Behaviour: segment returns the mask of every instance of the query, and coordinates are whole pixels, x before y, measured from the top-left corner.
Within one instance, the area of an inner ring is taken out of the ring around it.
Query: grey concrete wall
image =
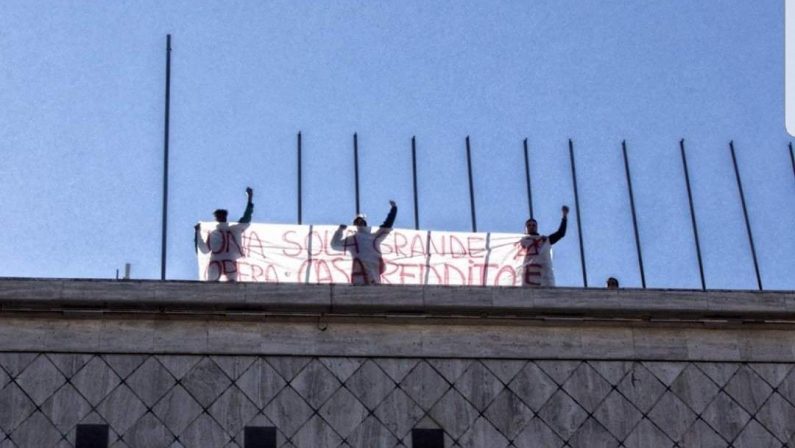
[[[113,447],[242,447],[243,426],[277,426],[279,447],[410,447],[411,428],[442,428],[446,447],[778,447],[795,445],[795,294],[789,292],[626,290],[334,286],[0,279],[0,448],[73,447],[77,423],[108,423]]]
[[[793,446],[795,436],[795,371],[792,363],[639,362],[630,361],[490,360],[469,359],[248,356],[115,355],[77,354],[0,353],[0,447],[74,447],[75,423],[109,424],[111,447],[242,447],[244,426],[276,426],[279,447],[317,448],[322,447],[411,447],[411,428],[442,428],[446,447],[500,448],[547,447],[769,447]]]

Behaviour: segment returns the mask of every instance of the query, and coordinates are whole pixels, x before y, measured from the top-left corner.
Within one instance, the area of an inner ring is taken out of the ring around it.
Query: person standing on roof
[[[242,233],[250,224],[253,212],[253,188],[246,187],[247,204],[243,215],[236,223],[232,224],[227,223],[228,211],[224,209],[216,209],[213,213],[217,224],[207,235],[205,239],[201,238],[200,224],[196,224],[194,238],[195,250],[204,254],[210,254],[210,261],[207,268],[205,279],[212,281],[236,281],[238,276],[238,269],[237,260],[245,256],[242,241]]]
[[[365,214],[357,214],[353,221],[354,230],[343,237],[344,233],[348,226],[343,224],[336,230],[331,241],[331,248],[350,253],[352,260],[350,275],[351,284],[358,285],[372,285],[381,283],[381,276],[385,269],[385,265],[379,247],[381,241],[391,232],[397,212],[396,202],[389,200],[390,210],[384,222],[377,228],[368,227]]]
[[[526,287],[539,286],[555,286],[554,274],[552,264],[551,247],[566,235],[568,207],[564,205],[561,209],[562,213],[561,223],[557,231],[547,236],[539,234],[537,221],[532,218],[528,219],[525,224],[525,235],[519,242],[520,253],[523,257],[523,262],[521,267],[522,285]]]

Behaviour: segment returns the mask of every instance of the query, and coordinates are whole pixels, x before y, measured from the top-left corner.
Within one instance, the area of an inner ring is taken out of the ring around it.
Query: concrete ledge
[[[795,292],[632,290],[557,288],[537,289],[499,288],[320,285],[229,284],[184,282],[41,279],[0,279],[0,351],[97,353],[237,354],[323,356],[479,358],[504,359],[684,360],[742,362],[795,362]]]
[[[690,325],[599,325],[592,322],[533,322],[495,323],[480,318],[467,321],[439,322],[435,321],[367,320],[328,318],[241,320],[218,318],[192,319],[123,317],[103,316],[88,318],[57,316],[20,317],[0,316],[0,352],[187,354],[391,357],[433,357],[450,358],[636,360],[754,362],[795,362],[795,332],[783,328],[737,327],[715,328]]]
[[[223,311],[343,314],[397,314],[443,316],[490,316],[599,318],[682,319],[688,320],[725,319],[795,321],[795,292],[709,291],[646,289],[625,289],[617,290],[570,288],[506,288],[419,286],[364,286],[243,283],[232,284],[177,281],[131,281],[0,278],[0,310],[40,310],[149,311],[180,310],[198,313]]]

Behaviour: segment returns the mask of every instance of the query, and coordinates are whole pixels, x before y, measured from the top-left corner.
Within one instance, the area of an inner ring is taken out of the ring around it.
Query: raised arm
[[[564,205],[562,208],[562,217],[560,225],[557,231],[550,235],[549,236],[549,240],[551,245],[553,245],[565,236],[567,227],[567,216],[569,211],[568,207]]]
[[[250,223],[252,218],[253,210],[254,205],[252,201],[253,197],[253,189],[247,186],[246,191],[247,199],[247,203],[246,208],[242,217],[237,221],[240,223]]]
[[[389,202],[391,208],[385,220],[380,227],[383,228],[392,228],[396,217],[397,211],[397,207],[396,203],[391,199]]]
[[[209,248],[207,246],[206,242],[200,238],[200,224],[197,223],[194,227],[195,232],[194,233],[194,247],[197,254],[198,254],[200,250],[203,254],[209,252]]]
[[[344,248],[345,238],[342,236],[347,226],[342,223],[337,229],[334,234],[331,240],[330,245],[333,249],[342,251]]]

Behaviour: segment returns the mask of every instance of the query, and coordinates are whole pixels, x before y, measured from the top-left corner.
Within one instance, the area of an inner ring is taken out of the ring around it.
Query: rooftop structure
[[[76,429],[88,424],[108,426],[108,446],[257,447],[250,428],[273,429],[275,446],[316,447],[358,446],[369,447],[423,446],[414,429],[437,430],[445,447],[569,446],[674,446],[781,446],[794,443],[795,425],[795,292],[493,288],[323,285],[36,279],[1,279],[0,288],[0,440],[8,446],[76,446]]]

